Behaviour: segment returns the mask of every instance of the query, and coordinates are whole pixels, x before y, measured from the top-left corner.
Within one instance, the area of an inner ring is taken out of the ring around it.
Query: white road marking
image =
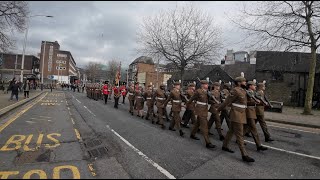
[[[37,122],[29,121],[24,121],[31,124],[33,124]]]
[[[141,156],[149,163],[157,169],[163,174],[170,179],[177,179],[165,169],[163,168],[158,164],[148,157],[146,155],[136,148],[134,146],[121,136],[115,131],[112,129],[111,129],[109,125],[105,126],[109,129],[117,136],[126,144],[131,148],[137,153]]]
[[[77,99],[75,100],[79,101],[77,102],[81,104],[81,102]]]
[[[75,126],[75,123],[72,117],[71,119],[72,122]]]
[[[89,112],[90,113],[95,116],[97,116],[91,112],[85,105],[84,108],[86,108]]]
[[[286,152],[287,153],[296,155],[310,158],[320,160],[320,157],[308,155],[304,154],[291,151],[287,150],[274,147],[272,147],[264,144],[262,145],[271,149],[276,150],[283,152]],[[254,144],[256,143],[246,140],[243,141],[250,143],[250,144]]]
[[[291,130],[303,132],[315,134],[319,134],[319,132],[315,132],[302,130],[298,129],[291,128],[278,126],[273,125],[269,125],[267,126],[273,127],[285,129],[290,129]]]
[[[68,109],[69,110],[70,110],[69,106]]]
[[[38,116],[44,118],[49,118],[49,119],[53,117],[42,116]]]

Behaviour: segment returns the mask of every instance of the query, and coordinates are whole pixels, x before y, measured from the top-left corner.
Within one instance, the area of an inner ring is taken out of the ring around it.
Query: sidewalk
[[[299,107],[283,107],[283,111],[282,113],[272,112],[265,112],[265,120],[274,122],[287,124],[314,128],[320,128],[320,111],[318,110],[314,110],[312,111],[313,115],[302,115],[301,113],[303,112],[303,108]]]
[[[9,101],[11,94],[10,90],[8,93],[9,94],[4,94],[3,91],[0,91],[0,118],[7,113],[12,110],[28,102],[33,100],[35,98],[39,96],[43,92],[47,92],[45,91],[46,90],[42,91],[39,89],[35,90],[30,90],[29,97],[29,98],[24,99],[24,95],[23,93],[19,93],[19,101],[16,101],[15,96],[14,96],[12,101]]]

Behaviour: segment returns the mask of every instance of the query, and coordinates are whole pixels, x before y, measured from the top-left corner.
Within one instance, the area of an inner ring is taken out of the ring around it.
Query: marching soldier
[[[107,104],[109,92],[108,89],[109,91],[109,86],[108,88],[109,84],[108,86],[108,81],[105,81],[105,85],[102,87],[104,96],[105,104]]]
[[[118,105],[119,99],[121,95],[119,88],[117,87],[117,83],[113,88],[114,94],[114,100],[115,100],[114,104],[114,108],[118,109]]]
[[[91,98],[90,95],[90,87],[89,89],[90,84],[87,84],[86,89],[87,97],[90,98]]]
[[[146,118],[146,120],[149,120],[149,116],[151,116],[153,122],[153,117],[152,117],[154,109],[153,104],[154,104],[153,97],[152,85],[148,85],[147,87],[148,87],[147,91],[144,93],[144,97],[147,102],[146,104],[148,108]]]
[[[141,86],[140,87],[139,86],[137,90],[136,88],[135,95],[135,108],[137,111],[137,116],[142,118],[143,119],[144,117],[143,112],[144,104],[143,89]]]
[[[123,100],[122,104],[125,104],[125,98],[127,93],[126,86],[125,87],[126,83],[124,82],[120,89],[123,99]]]
[[[254,82],[253,81],[249,81],[247,84],[247,107],[246,111],[247,123],[244,127],[244,132],[246,133],[250,131],[256,144],[256,145],[258,151],[263,150],[261,151],[267,150],[267,148],[261,145],[261,143],[258,134],[255,122],[256,116],[256,104],[259,104],[260,102],[258,99],[253,96],[255,96],[254,91],[256,90],[256,86]]]
[[[196,132],[198,131],[199,127],[205,140],[207,149],[208,148],[215,148],[216,146],[212,144],[211,143],[208,134],[208,123],[207,119],[208,115],[208,96],[207,92],[208,88],[208,83],[206,80],[202,80],[201,83],[201,88],[196,90],[195,94],[191,97],[187,104],[187,105],[193,102],[194,101],[196,101],[195,112],[197,116],[197,120],[192,129],[192,131],[190,137],[192,139],[199,140],[199,138],[195,136]]]
[[[221,125],[223,124],[223,120],[225,119],[229,130],[230,126],[230,120],[229,113],[231,108],[228,106],[223,109],[222,110],[220,114]],[[231,85],[229,83],[225,83],[223,87],[225,88],[221,91],[221,101],[224,102],[226,98],[230,95]]]
[[[213,82],[213,89],[212,89],[210,97],[209,102],[211,105],[209,111],[211,114],[210,119],[208,123],[208,127],[209,135],[213,135],[210,132],[210,130],[213,124],[213,122],[215,122],[216,128],[219,135],[220,142],[224,140],[224,137],[221,130],[221,124],[219,112],[218,113],[217,109],[221,103],[220,92],[220,84],[219,82],[215,82],[214,84]]]
[[[133,115],[134,103],[134,90],[135,92],[134,88],[134,84],[132,83],[131,82],[128,92],[128,99],[129,101],[130,107],[129,114],[130,112],[132,116]]]
[[[108,94],[109,100],[111,100],[112,93],[114,89],[114,87],[111,83],[109,90],[109,96]]]
[[[261,100],[261,103],[257,105],[256,109],[256,113],[257,117],[256,122],[259,122],[260,125],[265,137],[265,142],[268,142],[275,141],[270,137],[270,133],[268,131],[267,125],[264,119],[264,106],[266,106],[270,105],[267,101],[265,97],[265,92],[264,94],[265,88],[265,84],[263,83],[258,83],[258,89],[256,93],[256,97],[260,100]]]
[[[160,87],[160,89],[157,89],[154,95],[154,98],[152,99],[156,99],[156,103],[158,114],[158,119],[157,123],[160,124],[163,129],[165,129],[164,120],[163,122],[163,117],[165,110],[164,103],[166,99],[165,90],[165,85],[161,84]],[[152,124],[154,124],[154,122],[152,119]]]
[[[232,104],[230,112],[231,126],[226,135],[225,139],[223,143],[222,150],[232,153],[234,153],[228,146],[231,140],[234,133],[236,135],[237,143],[241,152],[242,157],[243,161],[248,162],[254,162],[253,158],[249,157],[244,145],[244,138],[243,140],[244,133],[243,129],[245,124],[247,123],[246,116],[247,98],[247,94],[245,89],[246,84],[246,80],[245,78],[240,76],[235,79],[235,81],[236,87],[231,90],[230,94],[227,98],[224,103],[223,103],[219,106],[218,111],[220,111],[228,105]]]
[[[99,88],[98,90],[98,85],[99,84],[95,83],[94,88],[94,100],[98,101],[98,92]]]
[[[174,88],[171,91],[169,96],[163,105],[165,109],[168,103],[168,102],[172,100],[172,108],[173,118],[170,124],[169,129],[170,130],[175,131],[177,130],[173,128],[176,127],[179,131],[180,136],[182,136],[183,138],[184,133],[180,127],[181,120],[180,115],[182,105],[181,107],[182,100],[183,101],[185,101],[185,99],[182,99],[181,96],[180,90],[181,86],[179,82],[175,82],[174,84]]]
[[[191,104],[186,104],[186,111],[185,111],[183,116],[182,119],[184,123],[182,125],[183,127],[188,128],[189,128],[188,124],[190,119],[191,119],[192,124],[195,124],[196,120],[194,109],[195,109],[195,103],[193,102],[189,103]],[[194,83],[190,83],[188,86],[188,88],[185,93],[186,94],[186,98],[189,99],[194,95],[195,91],[195,85]]]

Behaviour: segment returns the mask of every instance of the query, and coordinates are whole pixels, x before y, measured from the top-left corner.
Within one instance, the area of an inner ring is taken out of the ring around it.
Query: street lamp
[[[27,24],[25,36],[23,47],[22,61],[21,66],[21,73],[20,77],[22,83],[23,81],[23,71],[24,67],[25,53],[27,38],[29,26],[29,19],[27,20]],[[44,15],[31,15],[33,16],[29,16],[28,18],[36,17],[38,16],[51,18],[54,16]]]

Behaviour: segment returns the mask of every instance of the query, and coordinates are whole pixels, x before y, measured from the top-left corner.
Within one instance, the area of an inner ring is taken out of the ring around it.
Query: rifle
[[[258,99],[262,101],[264,105],[272,107],[273,106],[269,103],[271,102],[266,101],[265,98],[262,97],[261,94],[260,95],[257,91],[255,94],[255,95],[257,98]]]
[[[210,99],[211,98],[216,102],[214,103],[219,104],[222,103],[218,101],[215,97],[216,96],[213,96],[211,92],[208,90],[207,93]],[[213,84],[213,83],[210,79],[210,83]]]
[[[252,93],[248,90],[246,90],[247,96],[253,99],[258,103],[261,101],[255,97],[254,94],[250,94]]]

